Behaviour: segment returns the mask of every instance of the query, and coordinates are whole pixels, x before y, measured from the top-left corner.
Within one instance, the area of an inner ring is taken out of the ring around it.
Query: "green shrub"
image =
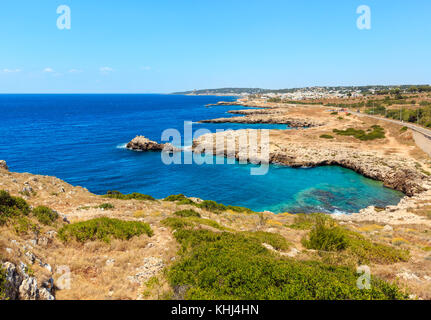
[[[314,226],[307,237],[303,238],[302,243],[306,248],[327,251],[344,251],[355,258],[357,263],[367,263],[371,262],[388,264],[403,261],[408,261],[409,257],[409,251],[397,249],[390,246],[372,242],[359,234],[336,225],[332,219],[325,219],[318,217]]]
[[[192,205],[196,207],[201,208],[214,213],[220,213],[224,211],[231,210],[235,212],[244,213],[252,213],[253,211],[247,208],[238,206],[225,205],[212,200],[205,200],[199,203],[192,201],[182,194],[176,195],[171,195],[165,198],[164,201],[170,201],[178,203],[176,204],[188,205]]]
[[[357,257],[359,263],[367,263],[372,262],[382,264],[389,264],[399,262],[404,262],[409,260],[409,251],[407,250],[399,249],[391,247],[392,246],[372,242],[361,235],[355,232],[345,230],[348,238],[348,249],[353,255]]]
[[[19,197],[15,197],[10,195],[7,191],[0,190],[0,225],[4,224],[11,218],[19,217],[24,215],[25,216],[29,214],[30,210],[29,206],[25,200]]]
[[[227,210],[228,209],[227,206],[223,205],[211,200],[205,200],[200,203],[197,205],[201,208],[215,213],[219,213]]]
[[[338,135],[345,136],[352,136],[362,141],[368,141],[377,139],[381,139],[385,138],[385,132],[383,128],[377,125],[373,125],[370,129],[370,132],[366,133],[366,132],[362,130],[358,130],[353,128],[349,128],[345,130],[341,130],[335,129],[332,131]]]
[[[408,130],[408,127],[405,126],[401,128],[400,131],[400,132],[404,132]]]
[[[231,210],[235,212],[242,213],[252,213],[254,212],[250,209],[245,207],[237,206],[228,205],[227,208],[229,210]]]
[[[26,216],[22,216],[15,218],[13,221],[13,227],[16,233],[20,235],[25,234],[27,234],[30,230],[34,233],[38,233],[39,231],[39,227],[35,224],[30,221]]]
[[[189,209],[185,210],[183,210],[174,212],[174,216],[175,215],[182,217],[201,217],[201,215],[197,212],[193,210]]]
[[[215,201],[209,200],[205,200],[198,204],[197,205],[198,207],[212,212],[215,213],[220,213],[224,211],[231,210],[235,212],[242,213],[251,213],[254,212],[250,209],[244,207],[228,205],[229,206],[223,205],[225,204],[218,203]]]
[[[244,235],[249,238],[257,241],[261,243],[266,243],[272,246],[274,249],[279,250],[285,251],[285,250],[289,249],[290,245],[288,241],[282,236],[279,234],[260,231],[255,231],[257,232],[243,232]]]
[[[327,251],[339,251],[347,248],[348,244],[346,235],[343,229],[335,224],[332,220],[318,218],[314,227],[310,232],[307,239],[303,239],[303,244],[306,248]]]
[[[39,222],[45,225],[49,225],[53,223],[54,221],[58,219],[58,213],[47,207],[43,206],[39,206],[34,209],[33,210],[33,214],[37,219]]]
[[[66,242],[74,239],[79,242],[99,240],[109,243],[112,238],[123,240],[128,240],[135,236],[146,234],[151,237],[153,235],[153,231],[147,223],[132,221],[126,221],[104,217],[67,225],[58,231],[58,235],[61,240]]]
[[[331,139],[335,138],[331,135],[327,134],[324,134],[320,135],[320,138],[327,139]]]
[[[153,197],[149,195],[139,193],[123,194],[121,192],[117,191],[108,191],[106,195],[105,195],[102,197],[109,198],[124,200],[133,200],[131,199],[140,200],[146,200],[153,201],[157,200]]]
[[[183,298],[188,299],[226,300],[245,299],[250,300],[277,299],[281,300],[296,299],[302,300],[307,299],[402,299],[407,297],[397,287],[373,277],[370,290],[361,290],[357,288],[356,283],[358,276],[353,268],[332,266],[320,262],[306,261],[299,261],[283,257],[266,249],[262,245],[262,241],[267,243],[271,241],[275,246],[280,246],[278,237],[264,233],[234,232],[212,232],[208,230],[177,226],[174,236],[181,245],[180,258],[168,271],[167,275],[171,286],[175,289],[181,287],[188,288]]]
[[[176,195],[171,195],[165,198],[164,201],[166,201],[177,202],[178,204],[191,205],[195,205],[197,204],[193,201],[189,199],[184,195],[183,194],[180,194]]]
[[[104,203],[100,205],[97,207],[104,210],[112,209],[116,207],[115,206],[109,203]]]

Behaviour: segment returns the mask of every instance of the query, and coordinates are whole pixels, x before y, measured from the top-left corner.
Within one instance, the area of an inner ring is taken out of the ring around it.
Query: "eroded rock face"
[[[37,283],[37,280],[33,277],[29,277],[25,279],[24,279],[21,284],[19,288],[19,296],[20,300],[39,300],[39,291]]]
[[[7,167],[6,161],[2,160],[0,160],[0,169],[9,170],[8,165]]]
[[[5,272],[6,276],[6,282],[5,286],[6,292],[6,298],[12,300],[55,300],[55,298],[51,292],[50,288],[39,288],[36,277],[30,277],[26,272],[26,265],[22,263],[22,265],[17,268],[14,264],[9,262],[5,262],[2,266]]]
[[[147,138],[143,136],[137,136],[127,144],[125,148],[136,151],[156,151],[175,152],[180,151],[179,149],[168,143],[164,144],[160,144]]]
[[[14,300],[18,299],[19,295],[19,288],[21,284],[23,279],[15,265],[9,262],[7,262],[2,265],[6,275],[6,283],[5,287],[6,291],[6,297],[12,300]]]

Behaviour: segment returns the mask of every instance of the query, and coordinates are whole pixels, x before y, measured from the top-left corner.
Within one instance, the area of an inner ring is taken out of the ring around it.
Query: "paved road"
[[[398,120],[390,119],[378,116],[371,115],[352,111],[348,111],[351,113],[360,116],[364,116],[376,119],[401,125],[401,126],[405,126],[413,130],[422,134],[427,138],[431,140],[431,130],[419,126],[411,123],[399,121]]]

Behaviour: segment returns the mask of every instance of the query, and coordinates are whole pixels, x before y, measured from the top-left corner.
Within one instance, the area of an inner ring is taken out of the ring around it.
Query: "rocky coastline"
[[[236,105],[248,107],[253,107],[253,109],[237,110],[231,110],[227,113],[242,115],[235,117],[227,117],[212,119],[201,120],[199,123],[235,123],[258,124],[285,124],[293,128],[306,128],[322,126],[324,123],[318,119],[305,116],[299,117],[292,117],[289,112],[291,105],[286,105],[280,106],[277,104],[259,104],[252,102],[248,103],[242,102],[230,103],[232,102],[220,102],[215,105]]]
[[[295,128],[305,128],[321,126],[321,123],[310,119],[297,119],[289,118],[284,116],[276,117],[272,114],[268,115],[263,113],[258,113],[242,117],[220,118],[208,120],[202,120],[198,123],[234,123],[257,124],[284,124],[290,127]]]
[[[387,157],[383,158],[374,152],[364,152],[351,149],[320,147],[318,144],[306,146],[292,143],[288,146],[280,148],[274,145],[270,145],[269,163],[279,164],[297,168],[305,168],[335,165],[350,169],[366,177],[383,182],[385,186],[402,192],[409,196],[415,195],[426,190],[431,182],[431,180],[428,176],[416,169],[414,161],[397,157]],[[249,135],[249,129],[243,130],[229,131],[211,134],[201,136],[193,142],[193,150],[197,151],[202,150],[211,150],[211,147],[215,145],[215,142],[226,141],[232,139],[238,141]],[[235,154],[235,159],[240,159],[248,150],[247,146],[243,147],[237,146],[235,152],[232,152],[226,148],[226,142],[222,151],[218,151],[217,155],[226,156],[229,154]],[[266,162],[260,155],[260,146],[250,158],[250,162]]]

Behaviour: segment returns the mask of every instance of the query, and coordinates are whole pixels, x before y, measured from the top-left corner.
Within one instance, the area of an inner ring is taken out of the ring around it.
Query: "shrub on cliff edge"
[[[20,197],[16,197],[12,196],[6,191],[0,189],[0,225],[4,224],[11,218],[23,216],[27,216],[30,212],[30,208],[26,201]]]
[[[43,206],[39,206],[34,209],[33,210],[33,214],[37,219],[39,222],[45,225],[49,225],[53,223],[53,222],[59,218],[58,213],[51,209],[47,207]]]
[[[131,199],[140,200],[146,200],[153,201],[157,200],[153,197],[149,195],[139,193],[123,194],[121,192],[117,191],[108,191],[106,195],[102,195],[104,196],[102,197],[109,198],[124,200],[133,200]]]
[[[99,240],[109,243],[112,238],[123,240],[128,240],[135,236],[146,234],[151,237],[153,233],[152,229],[147,223],[134,221],[126,221],[104,217],[66,225],[58,231],[58,236],[62,241],[66,242],[73,239],[80,242]]]

